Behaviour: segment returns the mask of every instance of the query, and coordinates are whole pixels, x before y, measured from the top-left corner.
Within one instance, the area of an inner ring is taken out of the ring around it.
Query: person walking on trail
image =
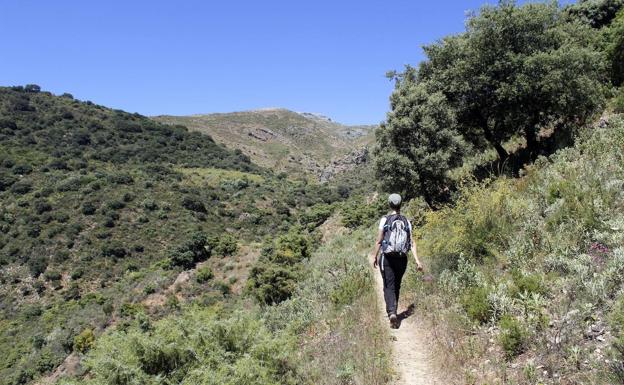
[[[399,324],[397,314],[401,282],[403,275],[406,270],[408,260],[407,256],[410,250],[412,251],[418,271],[422,271],[423,267],[418,257],[415,242],[412,236],[412,226],[409,220],[400,213],[402,199],[399,194],[391,194],[387,200],[392,211],[389,215],[382,217],[379,223],[377,238],[372,256],[372,262],[374,269],[379,266],[383,281],[383,288],[387,314],[392,328],[398,328]]]

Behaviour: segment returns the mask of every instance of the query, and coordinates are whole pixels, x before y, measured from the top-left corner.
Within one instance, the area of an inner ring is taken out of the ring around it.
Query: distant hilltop
[[[273,107],[246,111],[223,113],[200,114],[185,116],[170,116],[166,115],[153,117],[156,121],[168,124],[181,124],[193,130],[208,134],[218,142],[228,147],[240,150],[258,164],[275,170],[293,173],[306,173],[320,176],[327,173],[325,168],[347,155],[361,150],[373,142],[376,125],[343,125],[322,114],[307,112],[297,112],[282,108]]]

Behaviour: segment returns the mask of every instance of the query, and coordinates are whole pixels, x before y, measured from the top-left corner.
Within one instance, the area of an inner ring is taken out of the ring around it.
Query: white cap
[[[396,207],[400,206],[401,204],[402,199],[400,195],[395,193],[392,194],[388,196],[388,202],[391,206]]]

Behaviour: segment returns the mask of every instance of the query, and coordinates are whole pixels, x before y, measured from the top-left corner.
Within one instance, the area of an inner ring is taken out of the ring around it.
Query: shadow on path
[[[397,315],[398,320],[398,324],[397,329],[400,328],[402,322],[414,314],[415,305],[412,302],[407,308],[407,309]]]

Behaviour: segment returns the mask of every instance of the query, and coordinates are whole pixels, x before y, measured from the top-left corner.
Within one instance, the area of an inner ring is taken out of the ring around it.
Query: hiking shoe
[[[396,314],[392,314],[389,316],[390,326],[391,328],[396,329],[397,329],[399,325],[398,322],[398,318]]]

